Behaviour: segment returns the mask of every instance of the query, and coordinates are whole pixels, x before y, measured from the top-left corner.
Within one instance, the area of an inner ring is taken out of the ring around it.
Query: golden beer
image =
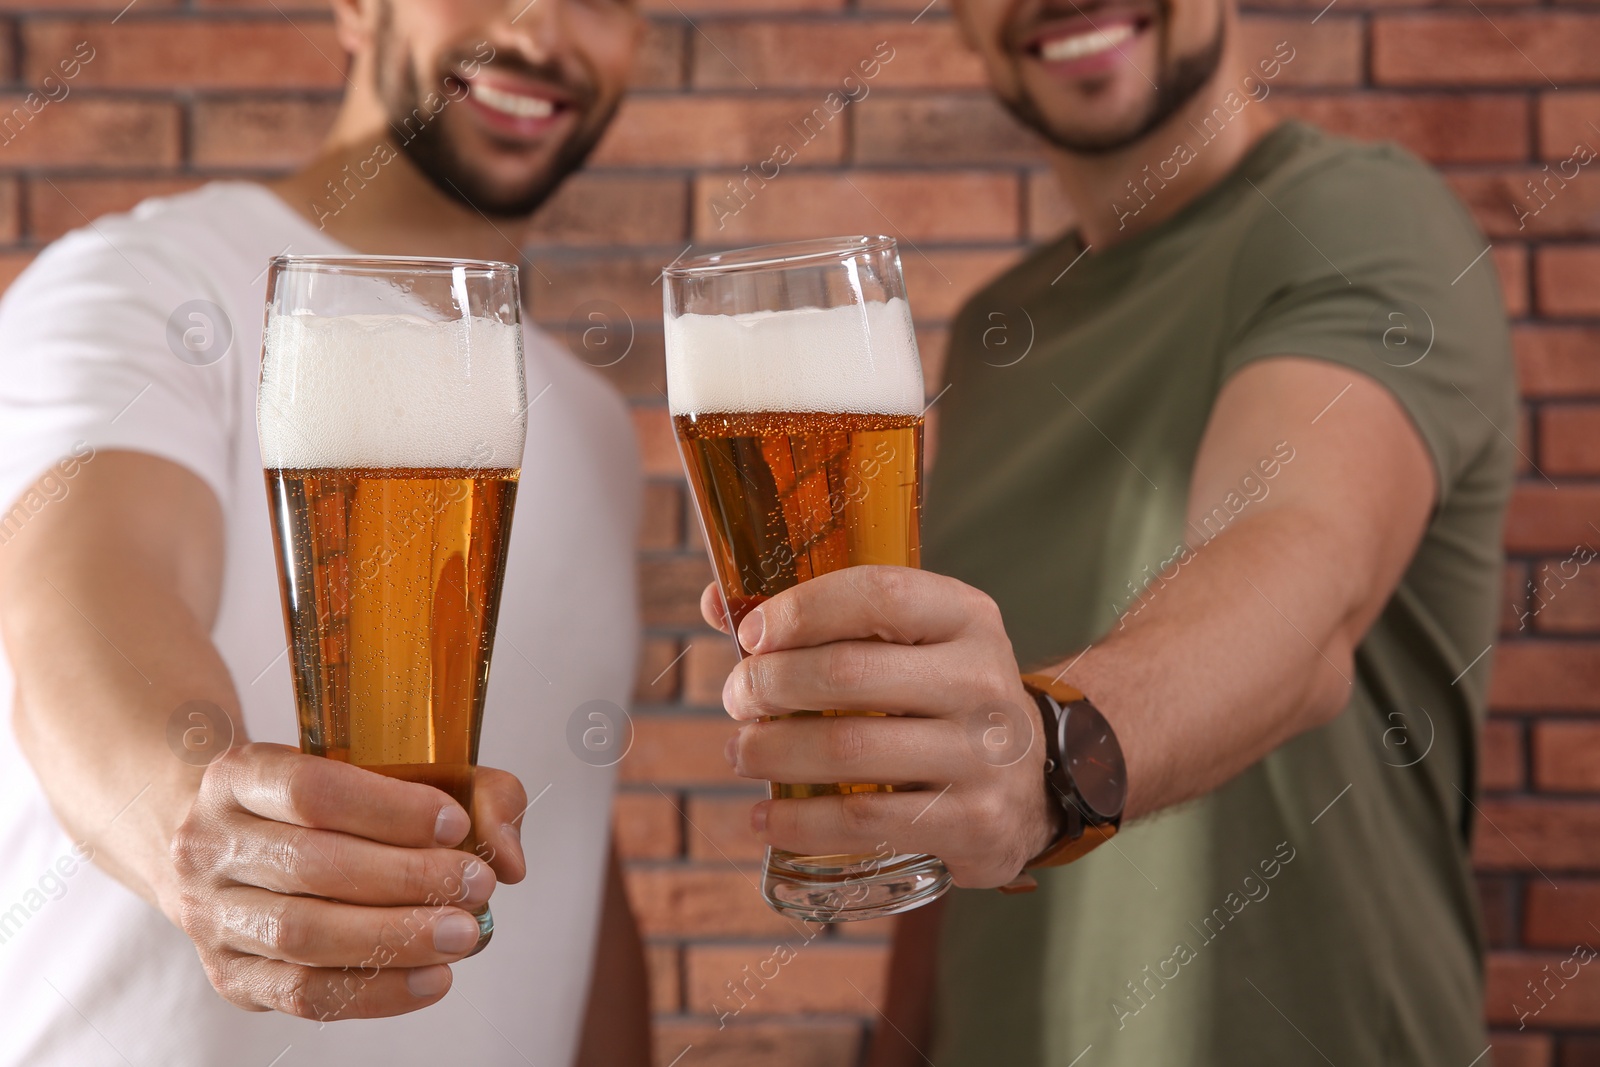
[[[922,441],[921,417],[844,413],[760,413],[680,414],[673,423],[734,629],[746,614],[765,599],[810,578],[850,566],[880,564],[916,567],[920,565],[919,493]],[[887,785],[852,783],[772,783],[772,796],[786,798],[893,789]],[[835,715],[880,714],[839,709],[798,714]]]
[[[266,471],[303,746],[306,751],[440,788],[470,810],[471,791],[518,472],[514,470],[283,469]]]

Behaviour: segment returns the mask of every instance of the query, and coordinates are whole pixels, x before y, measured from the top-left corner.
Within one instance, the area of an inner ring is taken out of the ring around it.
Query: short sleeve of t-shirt
[[[230,359],[207,363],[204,344],[185,344],[185,331],[211,329],[202,301],[219,299],[200,276],[185,276],[185,259],[161,248],[155,236],[106,218],[92,228],[70,234],[49,248],[14,282],[0,302],[0,512],[8,508],[52,467],[69,455],[81,457],[89,450],[132,450],[152,454],[184,466],[203,479],[226,507],[231,453]]]
[[[1291,354],[1334,361],[1376,379],[1397,398],[1421,434],[1436,466],[1441,501],[1492,436],[1514,435],[1508,331],[1488,243],[1441,180],[1420,163],[1392,146],[1371,146],[1322,156],[1256,186],[1257,214],[1238,251],[1230,293],[1233,334],[1223,353],[1222,378],[1258,359]]]

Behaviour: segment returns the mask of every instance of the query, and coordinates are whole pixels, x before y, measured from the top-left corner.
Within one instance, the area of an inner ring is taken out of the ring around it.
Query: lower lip
[[[557,105],[548,116],[536,117],[518,117],[487,105],[469,91],[465,101],[469,108],[497,133],[522,139],[536,139],[544,137],[567,115],[570,109]]]
[[[1110,30],[1122,25],[1130,26],[1134,32],[1126,38],[1112,46],[1095,53],[1067,60],[1050,61],[1037,54],[1033,54],[1032,58],[1043,66],[1053,76],[1067,80],[1080,80],[1102,75],[1128,62],[1126,52],[1139,41],[1148,30],[1148,25],[1134,22],[1100,24],[1099,30]]]

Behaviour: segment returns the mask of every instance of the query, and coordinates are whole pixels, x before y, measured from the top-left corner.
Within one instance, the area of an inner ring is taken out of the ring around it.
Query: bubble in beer
[[[922,375],[909,307],[905,299],[895,298],[885,302],[728,315],[692,314],[666,318],[665,337],[669,403],[673,416],[710,412],[797,412],[919,415],[924,405]]]
[[[268,469],[356,468],[520,468],[527,418],[522,375],[520,328],[481,317],[438,323],[401,315],[322,316],[285,313],[270,320],[265,340],[257,416],[263,464]]]

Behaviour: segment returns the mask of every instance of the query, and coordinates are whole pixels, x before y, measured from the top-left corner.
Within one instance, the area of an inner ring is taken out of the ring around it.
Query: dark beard
[[[443,195],[487,215],[509,219],[524,218],[542,206],[568,176],[583,166],[608,126],[620,102],[616,100],[598,111],[597,94],[591,85],[574,83],[556,64],[534,66],[516,61],[499,61],[501,67],[515,67],[520,73],[565,89],[583,121],[560,146],[550,165],[528,187],[507,193],[495,191],[451,145],[440,122],[445,108],[459,103],[466,88],[454,74],[455,59],[445,65],[438,84],[453,90],[442,107],[419,124],[412,116],[425,115],[416,70],[403,60],[391,75],[390,57],[404,54],[391,38],[391,5],[383,3],[378,14],[374,60],[379,94],[397,147]],[[463,63],[476,57],[462,55]]]
[[[1219,11],[1217,28],[1210,42],[1199,51],[1164,62],[1156,80],[1156,93],[1148,112],[1132,131],[1111,133],[1098,136],[1076,136],[1056,130],[1026,93],[1014,99],[1001,97],[1001,102],[1016,119],[1057,147],[1072,153],[1091,156],[1115,153],[1142,139],[1190,102],[1211,79],[1219,66],[1225,43],[1226,25],[1224,15]],[[1161,51],[1164,55],[1167,19],[1164,15],[1161,23],[1163,39]]]

